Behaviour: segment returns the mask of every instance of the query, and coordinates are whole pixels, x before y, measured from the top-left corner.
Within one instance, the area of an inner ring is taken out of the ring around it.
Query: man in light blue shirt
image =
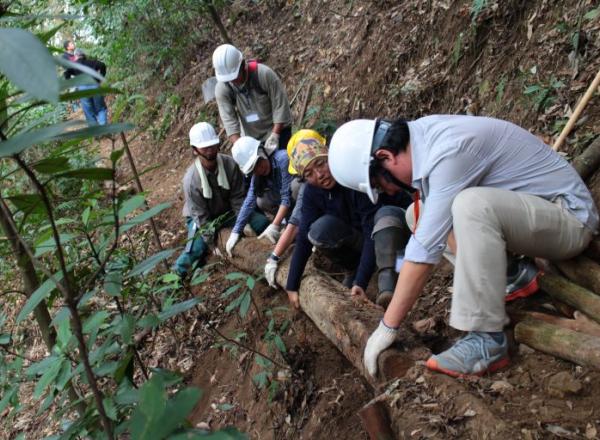
[[[329,155],[331,171],[339,183],[367,193],[373,201],[378,197],[374,186],[391,193],[403,188],[418,192],[424,204],[416,229],[408,243],[394,296],[378,328],[371,336],[365,349],[364,362],[369,372],[376,375],[378,355],[393,343],[398,327],[413,305],[426,283],[432,269],[440,260],[448,242],[456,242],[456,258],[450,326],[470,333],[448,350],[427,360],[428,368],[454,376],[477,375],[508,365],[508,350],[503,328],[508,321],[504,306],[506,286],[507,252],[556,260],[570,258],[583,251],[598,228],[598,214],[590,193],[579,176],[567,161],[530,133],[509,122],[481,117],[438,115],[411,121],[356,120],[344,124],[333,136]]]

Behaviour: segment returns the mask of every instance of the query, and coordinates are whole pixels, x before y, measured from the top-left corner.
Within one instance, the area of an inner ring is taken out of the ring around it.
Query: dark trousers
[[[349,224],[338,218],[332,215],[324,215],[311,224],[308,234],[308,238],[311,243],[318,248],[329,258],[335,263],[342,265],[345,269],[354,270],[358,264],[360,260],[362,250],[363,240],[362,234],[356,229]]]

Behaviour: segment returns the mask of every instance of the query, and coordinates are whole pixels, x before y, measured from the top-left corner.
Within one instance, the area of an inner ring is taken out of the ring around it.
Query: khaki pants
[[[460,330],[494,332],[501,331],[509,321],[505,311],[505,298],[507,263],[507,251],[532,257],[539,257],[551,260],[563,260],[576,256],[586,248],[593,235],[591,230],[586,227],[574,216],[560,205],[529,194],[487,187],[473,187],[465,190],[457,195],[452,205],[453,227],[457,248],[454,276],[454,284],[450,318],[450,325]]]

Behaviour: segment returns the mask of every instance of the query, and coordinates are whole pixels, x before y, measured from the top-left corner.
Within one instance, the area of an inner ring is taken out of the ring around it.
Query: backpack
[[[259,81],[257,71],[258,71],[259,59],[250,59],[246,61],[248,76],[248,81],[251,89],[258,91],[261,95],[266,95],[267,93],[261,86]],[[239,92],[228,82],[227,83],[228,88],[234,95]]]

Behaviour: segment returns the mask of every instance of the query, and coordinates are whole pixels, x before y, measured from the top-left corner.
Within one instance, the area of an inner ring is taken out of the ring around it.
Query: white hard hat
[[[192,126],[189,132],[190,144],[191,145],[198,148],[203,148],[208,147],[219,144],[219,138],[212,125],[206,122],[201,122]]]
[[[371,152],[376,124],[376,120],[367,120],[361,119],[348,122],[337,129],[330,142],[329,153],[329,167],[332,175],[337,182],[344,186],[367,194],[372,202],[376,204],[378,196],[377,191],[372,188],[370,181]]]
[[[232,155],[242,172],[246,175],[251,173],[259,157],[258,152],[260,141],[248,136],[242,136],[234,144],[232,148]]]
[[[218,81],[223,82],[234,81],[238,76],[240,67],[243,60],[243,55],[235,46],[228,44],[222,44],[213,52],[213,66],[215,70],[215,75]]]

